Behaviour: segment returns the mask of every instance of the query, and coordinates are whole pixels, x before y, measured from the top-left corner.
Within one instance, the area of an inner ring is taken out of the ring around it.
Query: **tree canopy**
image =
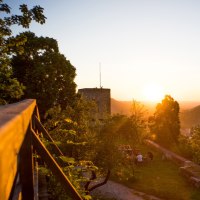
[[[24,4],[20,6],[21,15],[15,15],[11,14],[11,9],[8,4],[3,3],[3,0],[0,0],[0,13],[5,17],[0,17],[0,104],[4,104],[9,103],[18,99],[23,95],[23,91],[24,87],[13,75],[12,68],[10,62],[10,58],[13,52],[13,47],[15,47],[15,51],[22,52],[21,46],[27,39],[23,37],[18,37],[12,38],[12,32],[11,27],[15,24],[19,25],[25,28],[28,28],[32,20],[33,20],[41,24],[45,23],[45,17],[43,14],[43,10],[40,6],[36,6],[30,9]]]
[[[52,38],[46,37],[37,37],[34,33],[30,32],[25,32],[15,37],[23,37],[28,38],[26,42],[23,46],[25,52],[21,54],[17,52],[12,58],[12,65],[14,76],[27,88],[24,92],[24,98],[33,98],[37,99],[37,103],[42,114],[50,108],[56,105],[60,105],[63,109],[67,106],[72,106],[75,101],[76,91],[76,85],[74,81],[75,75],[76,77],[75,68],[71,64],[65,57],[65,56],[59,53],[58,45],[56,40]]]
[[[131,114],[130,118],[131,124],[131,128],[133,132],[132,134],[135,135],[135,139],[137,142],[141,142],[145,135],[147,122],[146,117],[147,111],[142,103],[135,100],[132,101]]]
[[[155,113],[154,114],[149,120],[150,124],[150,129],[152,134],[155,134],[155,137],[157,141],[166,146],[168,146],[173,143],[178,141],[178,137],[180,134],[180,129],[179,110],[179,106],[178,102],[173,99],[170,95],[166,95],[164,99],[163,99],[161,103],[157,104]]]

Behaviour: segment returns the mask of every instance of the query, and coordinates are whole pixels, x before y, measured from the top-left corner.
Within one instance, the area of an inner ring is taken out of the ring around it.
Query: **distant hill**
[[[112,98],[111,99],[111,113],[113,114],[117,114],[130,115],[131,103],[133,102],[129,101],[119,101]]]
[[[200,105],[200,101],[180,101],[179,103],[178,101],[180,108],[180,110],[186,110],[194,108],[199,105]]]
[[[118,114],[116,113],[126,115],[130,116],[128,115],[132,114],[130,113],[131,109],[132,101],[119,101],[112,98],[111,101],[111,113],[114,114]],[[141,102],[145,107],[145,108],[148,112],[148,114],[152,114],[153,113],[155,109],[156,103],[146,102]]]
[[[191,109],[187,110],[183,110],[180,114],[180,119],[182,128],[190,128],[199,124],[200,124],[200,105],[197,106]]]
[[[184,128],[190,128],[195,125],[200,124],[200,102],[185,101],[181,101],[180,103],[179,101],[180,109],[180,115],[181,127]],[[131,105],[132,105],[132,101],[119,101],[115,99],[112,98],[111,101],[111,113],[114,114],[119,114],[130,115]],[[154,113],[156,105],[156,103],[146,102],[141,102],[145,107],[147,110],[149,115],[151,115]]]

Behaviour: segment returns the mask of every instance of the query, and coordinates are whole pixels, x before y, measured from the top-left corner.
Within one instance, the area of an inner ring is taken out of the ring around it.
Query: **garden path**
[[[112,181],[108,181],[106,184],[96,189],[91,193],[93,194],[97,194],[102,197],[114,200],[161,200],[161,199],[151,195],[148,195],[144,193],[137,191],[133,189],[131,189],[123,185]]]

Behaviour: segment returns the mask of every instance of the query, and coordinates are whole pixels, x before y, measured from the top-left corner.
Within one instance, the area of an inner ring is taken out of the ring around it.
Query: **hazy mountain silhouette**
[[[193,108],[188,110],[184,110],[180,113],[180,117],[181,123],[182,128],[190,128],[197,125],[200,125],[200,105],[197,106]]]
[[[178,102],[180,107],[180,115],[181,127],[184,128],[190,128],[193,126],[200,124],[200,101],[180,101],[182,102]],[[130,116],[131,104],[132,106],[132,101],[119,101],[112,98],[111,101],[111,113],[114,114],[118,114],[116,113]],[[152,115],[154,113],[157,103],[149,102],[141,102],[145,107],[148,111],[148,115]]]
[[[111,113],[114,114],[119,114],[128,115],[128,117],[131,113],[131,109],[132,101],[119,101],[112,98],[111,101]],[[145,107],[145,108],[148,112],[148,114],[153,114],[153,113],[155,109],[156,103],[150,102],[141,102]]]
[[[183,110],[181,111],[185,110],[189,110],[194,108],[200,105],[200,101],[181,101],[179,102],[178,102],[180,106],[180,110]]]
[[[129,115],[130,113],[131,105],[131,101],[119,101],[112,98],[111,99],[111,113],[114,114],[118,114]]]

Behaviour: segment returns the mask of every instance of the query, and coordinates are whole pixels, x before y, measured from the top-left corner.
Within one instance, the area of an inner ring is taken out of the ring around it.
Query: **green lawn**
[[[190,185],[184,177],[182,177],[177,166],[169,161],[163,160],[161,154],[151,150],[154,154],[154,158],[152,162],[147,163],[142,166],[136,166],[132,167],[128,162],[117,169],[112,178],[116,181],[120,182],[129,187],[150,194],[160,197],[167,200],[200,200],[200,191]],[[143,154],[150,150],[146,146],[140,147]]]

